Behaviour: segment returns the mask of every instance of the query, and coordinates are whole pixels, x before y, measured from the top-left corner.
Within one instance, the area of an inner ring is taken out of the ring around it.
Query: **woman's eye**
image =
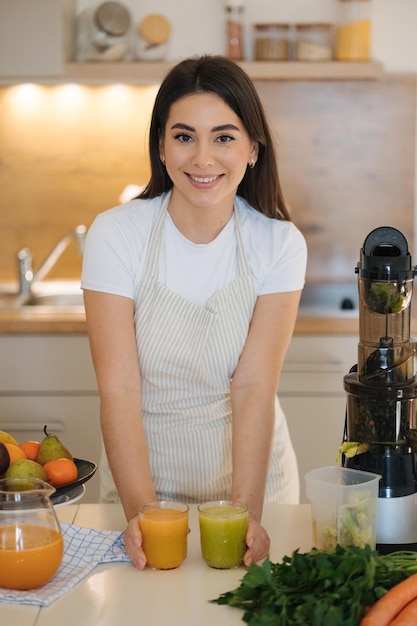
[[[222,135],[217,138],[217,140],[218,142],[223,143],[227,143],[234,140],[234,137],[229,135]]]
[[[192,141],[192,137],[189,135],[184,133],[180,133],[176,135],[175,134],[175,139],[181,142],[185,142],[184,143]]]

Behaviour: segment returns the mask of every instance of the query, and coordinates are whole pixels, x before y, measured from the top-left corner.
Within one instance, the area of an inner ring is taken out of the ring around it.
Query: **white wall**
[[[130,10],[135,24],[150,13],[162,13],[172,22],[173,30],[169,52],[169,59],[177,59],[194,54],[205,53],[224,53],[224,12],[225,0],[122,0]],[[417,71],[417,0],[369,0],[373,23],[373,57],[383,63],[387,71],[398,72],[410,72]],[[247,34],[246,41],[247,56],[251,55],[250,36],[252,23],[268,21],[299,22],[322,21],[337,22],[340,0],[243,0],[245,7],[244,17]],[[88,7],[100,4],[100,0],[77,0],[78,13]]]

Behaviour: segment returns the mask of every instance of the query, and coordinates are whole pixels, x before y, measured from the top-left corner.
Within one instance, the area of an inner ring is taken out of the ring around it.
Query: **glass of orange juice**
[[[175,569],[185,560],[187,553],[188,517],[189,507],[183,503],[171,501],[159,501],[143,505],[139,511],[139,523],[142,536],[142,546],[146,556],[148,566],[154,569]]]
[[[242,563],[246,548],[246,537],[248,521],[248,506],[242,503],[228,500],[218,500],[198,505],[200,531],[201,549],[203,558],[210,567],[221,569],[225,569],[237,567]]]
[[[29,590],[34,589],[46,583],[54,576],[62,562],[64,547],[61,528],[50,498],[55,489],[40,479],[30,479],[9,478],[0,480],[0,587],[18,590]]]

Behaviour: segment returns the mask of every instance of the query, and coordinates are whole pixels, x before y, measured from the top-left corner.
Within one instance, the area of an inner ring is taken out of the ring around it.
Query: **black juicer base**
[[[377,552],[382,555],[389,554],[400,551],[408,551],[417,552],[417,543],[399,544],[378,544],[377,542],[376,547]]]
[[[381,478],[379,486],[379,498],[393,498],[413,495],[417,492],[416,475],[416,453],[411,452],[400,454],[396,453],[390,454],[375,454],[367,452],[348,459],[344,457],[341,462],[344,467],[380,474]],[[388,554],[399,551],[408,551],[417,552],[417,542],[411,543],[377,543],[376,549],[379,554]]]
[[[341,464],[345,467],[380,474],[382,477],[379,484],[379,497],[385,498],[402,497],[417,493],[416,457],[416,453],[410,451],[406,453],[394,453],[376,454],[368,452],[349,458],[344,457]]]

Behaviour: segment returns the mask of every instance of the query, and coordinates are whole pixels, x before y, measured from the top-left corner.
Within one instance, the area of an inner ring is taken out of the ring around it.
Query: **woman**
[[[153,109],[149,140],[151,179],[139,198],[99,215],[88,232],[82,278],[90,344],[101,400],[101,428],[112,475],[128,521],[125,537],[126,550],[139,570],[147,565],[136,516],[140,505],[160,498],[192,502],[231,498],[248,503],[250,515],[245,565],[267,556],[270,539],[261,524],[263,501],[297,502],[299,486],[296,461],[285,420],[276,396],[282,364],[293,330],[305,272],[306,250],[304,238],[289,219],[278,178],[273,143],[260,100],[249,78],[236,64],[222,57],[205,56],[183,61],[171,70],[161,85]]]

